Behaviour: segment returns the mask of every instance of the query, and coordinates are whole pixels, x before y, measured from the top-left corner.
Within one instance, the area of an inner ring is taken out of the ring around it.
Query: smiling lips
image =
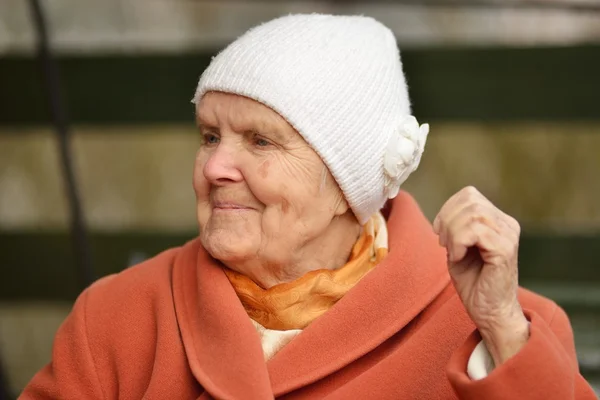
[[[215,202],[213,206],[214,211],[215,210],[224,211],[238,211],[251,210],[252,208],[246,206],[231,202]]]

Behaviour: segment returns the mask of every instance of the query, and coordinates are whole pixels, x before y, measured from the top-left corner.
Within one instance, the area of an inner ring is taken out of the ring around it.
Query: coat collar
[[[390,254],[330,310],[314,322],[265,364],[259,337],[220,266],[204,250],[197,239],[185,245],[175,262],[173,277],[173,294],[179,327],[191,370],[198,381],[213,396],[219,398],[247,398],[266,399],[276,397],[312,383],[340,369],[374,349],[405,326],[430,303],[449,283],[444,251],[439,245],[431,226],[411,196],[403,192],[392,202],[388,223]]]

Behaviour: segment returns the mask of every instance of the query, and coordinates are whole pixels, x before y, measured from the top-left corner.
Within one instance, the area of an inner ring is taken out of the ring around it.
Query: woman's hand
[[[518,282],[518,250],[520,227],[515,219],[501,211],[473,187],[466,187],[450,198],[443,206],[434,221],[434,230],[439,236],[440,244],[446,248],[448,253],[448,268],[455,287],[469,315],[478,329],[497,366],[517,353],[527,341],[529,334],[529,326],[517,298]]]

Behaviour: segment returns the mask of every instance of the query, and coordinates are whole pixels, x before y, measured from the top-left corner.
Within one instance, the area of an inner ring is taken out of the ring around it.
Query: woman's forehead
[[[263,132],[270,132],[288,135],[292,133],[298,135],[290,124],[279,114],[265,105],[257,101],[245,97],[227,93],[215,92],[208,92],[201,100],[197,106],[196,117],[198,125],[203,125],[218,128],[226,126],[235,131],[242,131],[253,129]]]

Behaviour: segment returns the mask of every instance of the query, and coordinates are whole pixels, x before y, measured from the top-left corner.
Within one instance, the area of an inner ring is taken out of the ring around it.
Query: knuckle
[[[470,223],[488,223],[491,219],[485,207],[480,203],[473,203],[466,207],[466,212],[469,217],[468,219]]]
[[[464,193],[468,198],[472,198],[476,197],[481,194],[480,193],[474,186],[471,185],[467,186],[463,189]]]
[[[483,215],[485,210],[482,204],[478,202],[472,202],[467,208],[468,211],[472,214]]]
[[[472,213],[469,218],[470,225],[481,224],[485,224],[487,220],[486,220],[485,216],[484,216],[479,213]]]
[[[521,227],[519,222],[513,217],[509,216],[509,222],[514,230],[518,233],[516,234],[520,234],[521,230]]]
[[[507,214],[503,213],[502,213],[500,217],[503,224],[504,225],[511,230],[515,232],[518,236],[520,235],[521,227],[518,221],[513,217]]]
[[[478,193],[477,189],[472,185],[468,185],[463,189],[468,193]]]
[[[434,221],[434,224],[438,224],[436,225],[441,228],[445,226],[446,222],[446,218],[445,214],[441,213],[439,213],[436,217]]]

